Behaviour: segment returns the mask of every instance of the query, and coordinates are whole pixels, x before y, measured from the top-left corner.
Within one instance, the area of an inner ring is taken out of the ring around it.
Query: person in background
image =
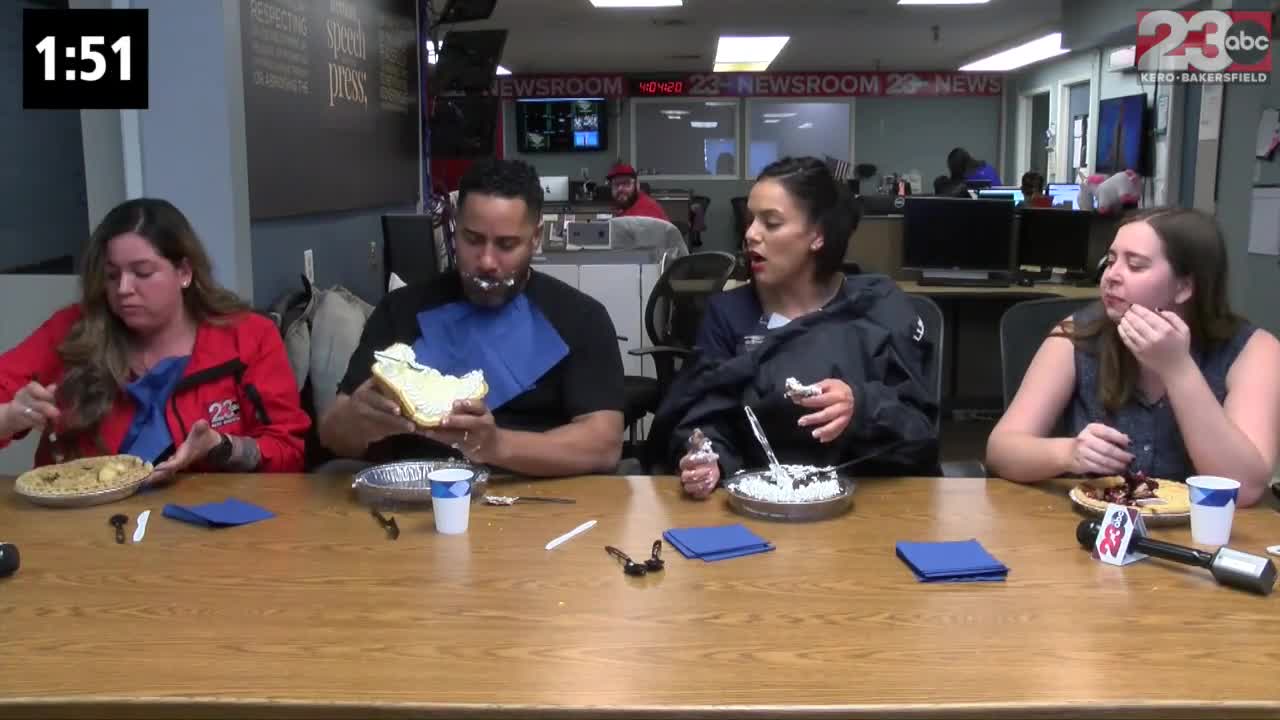
[[[1045,186],[1045,177],[1037,171],[1029,171],[1023,174],[1021,181],[1021,191],[1024,197],[1019,207],[1052,208],[1052,200],[1044,194]]]
[[[931,340],[924,338],[924,325],[907,296],[887,276],[845,275],[839,271],[860,212],[845,184],[836,181],[825,162],[810,157],[782,159],[765,167],[749,194],[751,221],[744,240],[753,283],[712,297],[698,334],[692,366],[679,376],[659,410],[652,429],[650,466],[679,467],[684,490],[693,497],[707,497],[722,479],[745,467],[766,467],[767,461],[748,425],[743,407],[753,408],[782,463],[831,465],[878,452],[876,459],[853,473],[937,475],[936,402],[925,378],[925,366],[932,353]],[[788,377],[821,390],[813,397],[793,397],[785,393]],[[715,457],[697,453],[687,444],[695,429],[711,440]]]
[[[35,465],[100,455],[131,454],[156,464],[151,481],[167,480],[179,471],[302,472],[304,436],[311,422],[301,407],[296,382],[276,327],[214,281],[208,256],[183,213],[165,200],[140,198],[112,208],[92,234],[83,259],[80,303],[58,311],[18,346],[0,356],[0,447],[34,429],[43,435],[36,451]]]
[[[469,460],[529,476],[564,476],[615,471],[620,458],[623,427],[623,369],[612,322],[602,303],[553,277],[532,270],[530,262],[541,239],[543,192],[536,170],[521,161],[487,159],[475,163],[460,181],[457,220],[457,269],[427,283],[412,284],[389,293],[371,313],[339,388],[338,398],[318,424],[320,442],[340,457],[370,462],[447,457],[455,450]],[[490,389],[484,401],[458,402],[439,429],[419,430],[371,378],[375,352],[397,343],[412,345],[418,362],[455,376],[482,369]]]
[[[1113,475],[1141,471],[1151,477],[1180,480],[1199,473],[1240,480],[1239,505],[1257,503],[1276,470],[1280,427],[1280,344],[1271,334],[1234,315],[1227,301],[1227,256],[1222,235],[1212,216],[1189,209],[1157,209],[1138,214],[1122,224],[1106,257],[1108,265],[1101,280],[1102,302],[1080,311],[1063,322],[1040,346],[1012,403],[991,434],[987,446],[987,465],[999,476],[1027,484],[1058,476]],[[1071,437],[1048,437],[1063,413]]]
[[[614,203],[614,217],[649,217],[671,222],[659,203],[641,190],[637,181],[637,174],[634,168],[628,164],[619,162],[611,168],[607,176]]]
[[[989,181],[992,186],[1001,186],[1000,178],[995,168],[990,165],[985,161],[976,159],[964,148],[956,147],[947,155],[947,167],[953,181],[962,183],[967,181],[978,180]]]

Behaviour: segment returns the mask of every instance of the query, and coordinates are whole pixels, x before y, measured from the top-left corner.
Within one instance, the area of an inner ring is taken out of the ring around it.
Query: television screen
[[[573,99],[521,100],[516,102],[518,150],[523,153],[589,152],[606,150],[608,146],[608,108],[604,98],[577,98]]]
[[[1096,159],[1096,171],[1104,173],[1115,173],[1130,169],[1145,176],[1150,174],[1147,167],[1147,97],[1144,93],[1102,100],[1099,105],[1099,116],[1097,128]]]

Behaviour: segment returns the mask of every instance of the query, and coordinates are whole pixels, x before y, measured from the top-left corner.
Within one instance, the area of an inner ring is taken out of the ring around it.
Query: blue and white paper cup
[[[1239,481],[1215,476],[1194,476],[1187,479],[1191,508],[1191,525],[1193,541],[1198,544],[1214,546],[1226,545],[1229,539],[1240,486]]]
[[[462,534],[468,530],[472,486],[475,479],[474,471],[463,468],[445,468],[432,471],[426,476],[430,483],[434,519],[437,532],[444,534]]]

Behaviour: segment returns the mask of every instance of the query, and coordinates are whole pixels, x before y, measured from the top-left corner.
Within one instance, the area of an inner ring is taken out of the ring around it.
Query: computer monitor
[[[1080,184],[1049,184],[1047,188],[1047,192],[1050,197],[1054,207],[1066,204],[1070,205],[1071,209],[1080,210],[1078,197],[1080,192]]]
[[[608,249],[612,248],[611,224],[607,221],[568,222],[568,234],[567,243],[585,249]]]
[[[979,191],[985,189],[991,188],[993,185],[992,181],[988,179],[968,179],[964,181],[967,188],[972,190]]]
[[[979,198],[990,199],[1007,200],[1016,205],[1022,203],[1025,198],[1021,188],[1011,187],[993,187],[991,188],[979,190],[977,194]]]
[[[1010,267],[1013,233],[1014,204],[1005,200],[928,197],[906,197],[904,219],[904,265],[909,268],[924,270],[950,270],[984,272],[996,271],[1007,272]]]
[[[400,279],[409,284],[433,280],[440,275],[440,264],[435,241],[432,216],[424,214],[391,214],[382,216],[383,248],[383,288],[387,287],[391,273],[395,273]]]
[[[862,194],[858,199],[861,204],[864,215],[886,215],[903,214],[903,198],[899,196],[886,194]]]
[[[1049,208],[1024,208],[1018,213],[1017,250],[1017,264],[1043,268],[1062,268],[1070,272],[1087,272],[1088,266],[1092,213],[1065,209]]]
[[[544,194],[544,202],[569,202],[569,178],[566,176],[546,176],[541,178]]]

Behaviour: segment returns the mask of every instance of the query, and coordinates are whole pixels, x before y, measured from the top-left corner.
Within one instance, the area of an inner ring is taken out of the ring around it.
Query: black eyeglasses
[[[389,519],[384,516],[375,508],[371,508],[371,513],[377,521],[386,531],[389,539],[394,540],[398,539],[399,535],[399,530],[394,517]]]
[[[606,552],[623,562],[624,574],[631,576],[642,576],[649,572],[657,572],[664,569],[665,564],[660,556],[662,544],[662,540],[656,540],[653,544],[650,558],[641,563],[635,561],[624,552],[613,546],[605,546]]]

